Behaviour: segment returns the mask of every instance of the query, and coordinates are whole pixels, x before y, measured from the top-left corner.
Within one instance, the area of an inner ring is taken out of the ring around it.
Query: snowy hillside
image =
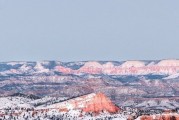
[[[117,119],[126,120],[127,116],[120,112],[118,107],[116,106],[104,95],[102,93],[96,94],[92,93],[94,94],[91,94],[74,98],[67,100],[62,101],[64,102],[53,103],[54,99],[50,97],[38,98],[40,99],[33,100],[29,98],[16,96],[6,97],[1,97],[0,100],[1,101],[0,108],[0,119],[14,119],[18,120],[27,119],[44,119],[48,120],[53,119],[71,119],[76,120],[97,119],[108,119],[106,118]],[[90,109],[90,111],[83,111],[92,103],[97,103],[93,105],[97,107],[96,108],[100,107],[97,112],[96,109]],[[50,101],[54,104],[45,107],[43,104],[45,104],[49,101]],[[41,106],[36,107],[35,104],[41,104],[43,105]],[[76,102],[79,106],[73,106]],[[109,113],[113,111],[113,114]],[[99,101],[101,101],[100,103],[99,105]]]

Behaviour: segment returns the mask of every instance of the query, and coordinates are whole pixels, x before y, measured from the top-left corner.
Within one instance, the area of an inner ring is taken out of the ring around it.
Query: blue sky
[[[156,59],[179,58],[179,0],[168,1],[170,0],[0,0],[0,61],[21,61],[25,60],[29,61],[42,60],[80,61],[83,60],[114,60],[118,61],[125,60],[134,60],[141,59],[139,60]]]

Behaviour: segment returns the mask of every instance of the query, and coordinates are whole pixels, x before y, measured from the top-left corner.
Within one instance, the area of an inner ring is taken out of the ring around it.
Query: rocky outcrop
[[[110,99],[107,98],[104,94],[100,93],[99,93],[95,95],[91,101],[89,101],[83,109],[84,112],[93,112],[98,113],[102,111],[108,111],[110,113],[115,113],[119,111],[120,109],[112,103]]]
[[[98,94],[93,93],[91,94],[90,94],[79,97],[68,100],[67,101],[55,104],[52,105],[47,108],[55,109],[53,108],[58,108],[60,110],[67,110],[65,111],[74,110],[80,110],[87,113],[90,112],[95,113],[99,113],[103,111],[106,111],[110,113],[116,113],[121,110],[120,109],[120,108],[116,106],[116,105],[112,103],[113,102],[102,93],[96,93]]]

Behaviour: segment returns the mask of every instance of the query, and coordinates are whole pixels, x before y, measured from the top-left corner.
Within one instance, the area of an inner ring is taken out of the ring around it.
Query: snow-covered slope
[[[53,109],[57,108],[62,111],[64,111],[77,110],[75,109],[81,110],[85,112],[89,112],[100,113],[102,111],[108,111],[110,113],[116,113],[121,109],[119,108],[112,103],[104,94],[100,93],[97,94],[93,93],[91,94],[90,94],[82,96],[68,100],[67,100],[63,102],[58,103],[51,105],[48,106],[44,108],[40,107],[37,108],[40,109]]]
[[[30,104],[28,103],[32,100],[27,98],[21,97],[0,97],[0,109],[11,108],[11,109],[16,108],[31,108],[34,107]]]
[[[120,109],[111,102],[109,98],[107,98],[104,94],[100,93],[96,94],[97,93],[94,93],[82,96],[81,96],[67,100],[65,100],[62,102],[55,103],[44,107],[40,106],[34,106],[34,103],[39,104],[46,104],[47,101],[52,101],[50,102],[57,101],[51,97],[45,97],[41,99],[34,100],[24,97],[14,96],[8,97],[4,97],[0,98],[0,103],[1,101],[0,108],[0,119],[14,119],[18,120],[27,119],[43,119],[47,120],[56,119],[63,119],[78,120],[82,120],[91,119],[89,120],[96,119],[115,119],[126,120],[127,116],[123,114],[122,113]]]

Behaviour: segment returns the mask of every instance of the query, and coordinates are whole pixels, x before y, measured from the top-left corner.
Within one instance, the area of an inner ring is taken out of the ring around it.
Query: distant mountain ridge
[[[174,59],[172,60],[168,60],[148,61],[125,61],[121,62],[111,61],[95,61],[75,62],[67,62],[51,61],[31,62],[0,62],[0,75],[3,76],[24,75],[46,75],[65,74],[70,74],[79,75],[79,76],[83,74],[94,74],[98,75],[102,74],[109,75],[145,75],[149,74],[164,75],[171,75],[179,73],[179,60]]]

